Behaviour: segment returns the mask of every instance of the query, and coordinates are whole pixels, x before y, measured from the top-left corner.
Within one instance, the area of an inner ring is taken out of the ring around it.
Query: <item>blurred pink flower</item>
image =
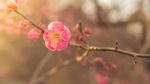
[[[25,20],[21,20],[18,25],[19,28],[24,31],[25,30],[27,30],[29,26],[29,21]]]
[[[108,84],[109,80],[108,76],[100,75],[102,74],[97,73],[95,76],[95,77],[97,84]]]
[[[4,11],[8,8],[7,7],[5,4],[0,1],[0,12]]]
[[[15,0],[8,0],[6,4],[9,9],[12,10],[17,10],[18,9],[18,5]]]
[[[94,58],[94,60],[92,62],[92,64],[103,64],[103,62],[104,62],[102,57],[98,57]]]
[[[55,22],[51,22],[48,26],[48,29],[46,29],[43,35],[43,36],[45,43],[46,46],[49,50],[54,51],[60,51],[66,49],[69,43],[71,37],[71,33],[68,27],[67,27],[62,23],[58,21],[53,21]]]
[[[112,64],[111,67],[112,69],[116,70],[117,69],[117,65],[116,64]]]
[[[40,36],[42,34],[35,29],[31,29],[28,33],[28,38],[31,40],[37,40]]]
[[[22,33],[20,29],[16,28],[14,29],[13,30],[14,34],[18,36]]]

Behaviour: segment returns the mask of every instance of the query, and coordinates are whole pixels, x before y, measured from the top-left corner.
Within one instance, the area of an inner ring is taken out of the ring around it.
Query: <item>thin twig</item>
[[[18,11],[16,10],[15,12],[21,16],[28,21],[34,26],[38,29],[41,30],[42,33],[45,31],[40,27],[37,25],[32,21],[24,15]]]
[[[76,57],[75,59],[69,60],[64,61],[60,66],[54,66],[54,67],[50,69],[48,73],[43,75],[43,76],[40,77],[36,80],[37,82],[45,80],[47,78],[51,78],[52,77],[66,67],[67,67],[77,62],[79,62],[83,60],[84,60],[85,57],[89,55],[87,54],[91,51],[90,50],[86,50],[80,57]]]
[[[68,60],[63,62],[62,65],[58,66],[55,66],[52,68],[50,70],[47,74],[43,74],[45,75],[39,77],[37,80],[37,82],[39,82],[45,80],[46,78],[50,78],[54,76],[54,75],[58,73],[63,69],[77,62],[74,58],[73,60]]]
[[[72,46],[83,49],[83,50],[87,50],[87,48],[79,44],[73,43],[69,43],[70,46]]]
[[[38,77],[40,73],[44,67],[45,65],[48,61],[51,56],[49,53],[40,61],[39,65],[38,65],[33,73],[33,74],[29,82],[29,84],[36,84],[37,80]]]

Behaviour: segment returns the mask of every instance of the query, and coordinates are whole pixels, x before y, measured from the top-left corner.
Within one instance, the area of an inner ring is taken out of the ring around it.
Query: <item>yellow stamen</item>
[[[58,42],[60,38],[60,32],[57,31],[52,34],[52,38],[54,42]]]

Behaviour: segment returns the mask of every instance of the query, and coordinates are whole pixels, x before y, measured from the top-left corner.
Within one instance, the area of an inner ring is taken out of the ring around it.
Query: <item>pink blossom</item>
[[[98,73],[95,75],[95,77],[97,84],[108,84],[109,80],[108,76],[102,75]]]
[[[12,10],[17,10],[18,9],[18,5],[15,0],[8,0],[6,4],[9,9]]]
[[[103,64],[103,62],[104,62],[102,57],[96,57],[92,62],[92,64]]]
[[[28,32],[28,38],[31,40],[37,40],[40,36],[40,32],[36,31],[38,30],[32,29]]]
[[[23,31],[28,29],[29,25],[29,21],[25,20],[23,20],[19,22],[18,26],[22,31],[23,29]]]
[[[71,33],[68,27],[67,27],[62,23],[58,21],[54,21],[52,22],[48,25],[48,29],[46,29],[43,35],[43,36],[45,43],[46,46],[49,50],[54,51],[60,51],[66,49],[69,43],[71,37]]]

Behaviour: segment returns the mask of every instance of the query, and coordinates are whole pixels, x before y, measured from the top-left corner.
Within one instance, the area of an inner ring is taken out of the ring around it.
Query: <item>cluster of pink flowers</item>
[[[58,21],[55,21],[51,22],[48,26],[48,28],[44,30],[43,36],[45,44],[48,49],[52,51],[61,51],[67,48],[71,37],[71,33],[68,27],[66,26],[62,23]],[[18,4],[21,3],[25,2],[27,0],[8,0],[7,4],[5,5],[9,8],[8,9],[15,11],[18,9]],[[37,40],[40,36],[43,33],[36,31],[38,30],[32,29],[31,28],[27,34],[28,38],[31,40]],[[20,21],[18,25],[18,28],[22,31],[28,30],[29,28],[29,22],[25,20],[21,21]]]

